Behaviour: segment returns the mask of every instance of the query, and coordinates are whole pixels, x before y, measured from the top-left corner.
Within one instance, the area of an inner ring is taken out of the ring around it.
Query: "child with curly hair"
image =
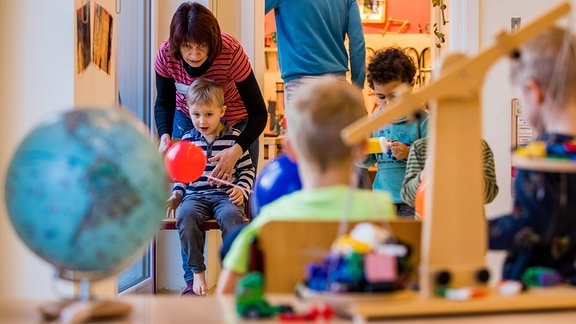
[[[368,155],[362,163],[364,167],[377,166],[377,171],[372,186],[374,190],[385,191],[389,192],[396,207],[397,215],[403,217],[413,217],[415,213],[414,207],[403,202],[400,194],[405,173],[410,147],[416,140],[427,136],[428,114],[423,110],[416,119],[412,120],[406,116],[376,131],[372,136],[380,139],[383,152]],[[376,52],[367,68],[367,78],[370,88],[374,90],[378,107],[373,114],[377,114],[387,109],[395,98],[399,97],[403,89],[412,88],[416,71],[416,67],[411,57],[399,48],[392,47]]]

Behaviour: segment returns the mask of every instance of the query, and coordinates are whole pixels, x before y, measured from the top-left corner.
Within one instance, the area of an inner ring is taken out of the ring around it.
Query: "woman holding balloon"
[[[163,42],[157,54],[155,64],[157,96],[154,109],[156,127],[160,138],[159,151],[165,152],[173,140],[181,138],[184,133],[193,128],[186,103],[186,94],[188,86],[199,77],[215,80],[224,90],[224,97],[226,112],[223,119],[242,132],[233,146],[210,158],[209,162],[218,162],[211,175],[222,180],[230,180],[232,169],[244,151],[248,150],[254,163],[258,162],[258,138],[264,129],[267,121],[267,113],[264,101],[248,58],[241,45],[233,36],[221,31],[217,19],[210,10],[196,2],[184,2],[178,7],[171,21],[169,39]]]

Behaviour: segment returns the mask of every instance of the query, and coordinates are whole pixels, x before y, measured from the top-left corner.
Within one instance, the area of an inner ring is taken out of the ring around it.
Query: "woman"
[[[239,42],[232,36],[221,31],[217,20],[210,10],[196,2],[184,2],[178,7],[171,21],[169,39],[163,42],[158,52],[155,64],[157,96],[154,109],[156,126],[160,139],[159,150],[164,153],[174,139],[180,138],[187,131],[193,128],[186,102],[187,89],[194,80],[200,77],[210,79],[221,85],[224,91],[224,102],[226,109],[223,119],[236,128],[242,131],[234,145],[208,157],[209,162],[218,162],[211,174],[212,177],[230,181],[233,168],[244,151],[248,150],[255,168],[258,162],[258,138],[264,129],[267,121],[267,113],[263,97],[259,88],[247,56]],[[187,286],[181,294],[193,294],[193,273],[185,261],[187,257],[182,249],[184,276]],[[212,185],[220,185],[220,182],[210,181]]]
[[[185,2],[178,7],[171,21],[169,39],[163,42],[158,52],[155,64],[157,96],[154,109],[156,126],[160,139],[159,150],[165,152],[173,139],[180,138],[184,132],[192,128],[186,104],[186,90],[195,79],[201,77],[211,79],[220,84],[224,89],[226,112],[223,118],[231,125],[243,131],[235,145],[210,158],[209,161],[218,163],[212,173],[213,177],[229,181],[231,170],[243,152],[248,149],[254,165],[258,163],[258,138],[264,129],[267,121],[267,113],[264,100],[258,85],[248,58],[241,45],[233,36],[221,31],[217,19],[210,10],[196,2]]]

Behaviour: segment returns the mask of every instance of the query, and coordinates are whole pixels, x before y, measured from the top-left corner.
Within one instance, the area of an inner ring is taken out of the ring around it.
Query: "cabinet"
[[[265,100],[268,104],[269,99],[270,100],[276,101],[276,82],[282,82],[280,75],[280,71],[278,63],[278,49],[275,47],[267,47],[264,49],[265,59],[264,84],[263,94]]]
[[[262,170],[263,167],[269,162],[275,159],[282,151],[282,143],[284,139],[283,135],[275,137],[262,136],[260,140],[260,146],[258,166],[258,170]]]

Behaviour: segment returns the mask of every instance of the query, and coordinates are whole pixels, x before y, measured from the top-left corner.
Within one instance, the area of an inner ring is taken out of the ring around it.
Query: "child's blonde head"
[[[536,37],[525,43],[514,56],[511,62],[511,79],[512,83],[521,87],[526,81],[531,80],[535,82],[542,88],[545,93],[545,100],[553,107],[563,107],[567,102],[576,99],[576,93],[572,90],[576,88],[576,42],[573,34],[568,30],[558,27],[552,27]]]
[[[219,84],[212,80],[204,78],[198,78],[192,82],[188,89],[186,101],[187,101],[187,106],[190,107],[196,105],[201,105],[224,108],[224,96],[222,87]]]
[[[293,147],[298,153],[300,157],[316,167],[320,171],[325,171],[332,166],[351,161],[353,157],[353,149],[344,143],[340,134],[343,129],[355,121],[367,114],[364,105],[361,90],[345,81],[331,77],[325,77],[306,84],[298,89],[286,110],[287,128],[287,136]]]

